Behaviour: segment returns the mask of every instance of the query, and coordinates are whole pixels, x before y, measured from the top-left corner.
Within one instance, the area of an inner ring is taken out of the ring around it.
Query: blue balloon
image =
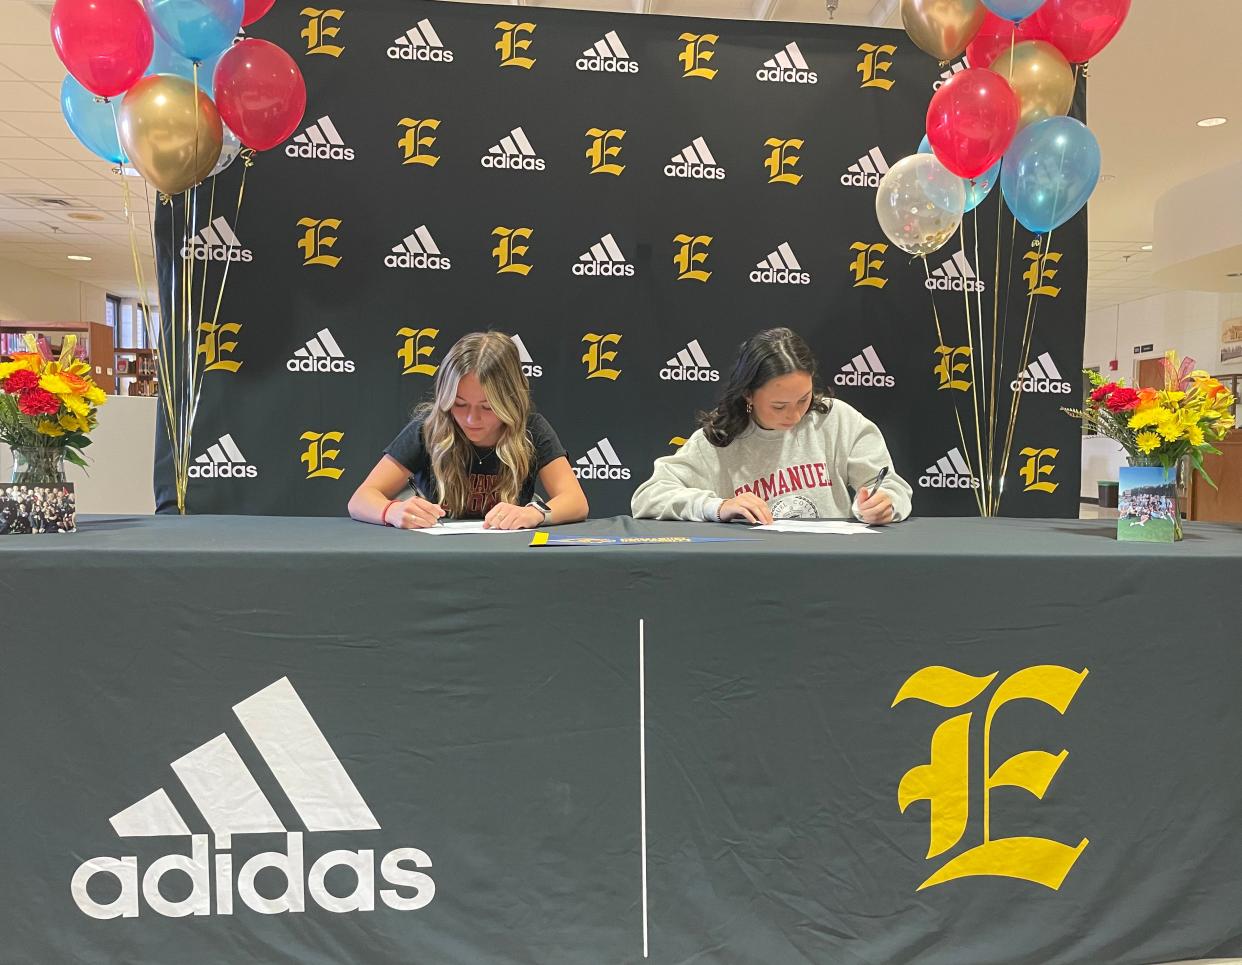
[[[994,186],[998,183],[1003,161],[999,161],[991,168],[972,182],[963,178],[966,195],[964,213],[973,210],[989,196]],[[929,139],[925,134],[921,142],[917,153],[924,154],[934,154]]]
[[[126,157],[120,145],[112,104],[96,101],[95,96],[69,74],[62,81],[60,100],[62,113],[72,133],[86,148],[103,159],[115,164],[126,163]]]
[[[1021,22],[1038,10],[1044,4],[1045,0],[983,0],[984,5],[1001,18],[1015,22]]]
[[[189,60],[201,62],[220,54],[230,46],[241,25],[244,12],[244,0],[143,0],[143,5],[154,28],[176,53]]]
[[[1019,132],[1002,162],[1001,184],[1004,197],[1017,220],[1035,234],[1044,234],[1066,223],[1084,207],[1099,181],[1101,169],[1101,151],[1095,136],[1084,124],[1070,117],[1060,116],[1040,121]]]
[[[145,75],[162,74],[174,74],[188,80],[193,80],[193,62],[176,52],[157,31],[154,37],[154,47],[151,63]],[[213,82],[215,69],[223,52],[202,60],[198,67],[198,85],[209,97],[213,96]]]

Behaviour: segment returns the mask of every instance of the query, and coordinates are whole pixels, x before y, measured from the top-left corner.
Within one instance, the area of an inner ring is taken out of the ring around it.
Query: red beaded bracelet
[[[392,525],[387,522],[386,516],[389,509],[399,500],[393,499],[388,502],[381,515],[381,520],[383,525],[387,526]]]

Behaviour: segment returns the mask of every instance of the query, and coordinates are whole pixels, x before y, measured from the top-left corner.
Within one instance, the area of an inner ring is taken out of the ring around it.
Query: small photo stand
[[[0,535],[38,535],[76,532],[76,502],[73,484],[28,484],[0,483]]]
[[[1122,466],[1119,471],[1118,522],[1118,539],[1126,541],[1161,542],[1175,542],[1175,514],[1179,511],[1176,488],[1176,468]]]

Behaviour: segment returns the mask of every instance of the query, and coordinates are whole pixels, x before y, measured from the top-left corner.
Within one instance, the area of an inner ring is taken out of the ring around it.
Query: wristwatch
[[[552,515],[552,510],[549,504],[542,498],[537,493],[527,505],[540,511],[543,515],[542,525],[548,525]]]

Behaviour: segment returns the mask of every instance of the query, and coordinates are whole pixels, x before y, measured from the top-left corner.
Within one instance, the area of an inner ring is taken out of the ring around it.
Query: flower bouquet
[[[53,484],[64,481],[63,462],[66,458],[77,466],[87,466],[81,451],[92,443],[88,435],[96,425],[98,407],[106,401],[108,395],[91,380],[89,364],[74,357],[77,335],[68,335],[57,359],[40,350],[32,335],[25,337],[29,351],[14,354],[10,362],[0,362],[0,440],[13,450],[15,461],[13,482],[21,484]]]
[[[1176,479],[1176,466],[1185,456],[1210,485],[1216,485],[1203,467],[1204,455],[1221,453],[1214,445],[1234,426],[1235,397],[1220,381],[1209,376],[1205,371],[1193,369],[1194,361],[1188,358],[1179,363],[1176,352],[1170,350],[1164,360],[1164,387],[1128,388],[1122,380],[1107,383],[1099,373],[1087,369],[1084,373],[1093,387],[1083,410],[1066,408],[1062,411],[1082,420],[1098,434],[1116,441],[1126,450],[1131,467],[1158,467],[1163,471],[1161,480],[1148,480],[1135,489],[1136,505],[1148,510],[1152,505],[1162,507],[1154,516],[1170,516],[1172,539],[1181,539],[1180,513],[1173,507],[1170,513],[1164,505]],[[1126,523],[1127,507],[1122,506],[1122,523]],[[1145,527],[1148,520],[1144,518],[1137,525]],[[1122,492],[1128,488],[1122,479]]]

